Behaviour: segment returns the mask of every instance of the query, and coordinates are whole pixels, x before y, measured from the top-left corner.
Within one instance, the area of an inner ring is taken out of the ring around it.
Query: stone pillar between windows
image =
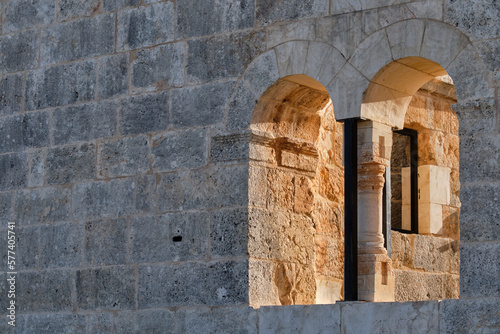
[[[371,121],[358,122],[358,299],[369,301],[394,301],[394,273],[392,267],[392,262],[384,246],[384,238],[382,233],[383,215],[383,192],[385,168],[389,166],[392,146],[392,130],[390,126]]]

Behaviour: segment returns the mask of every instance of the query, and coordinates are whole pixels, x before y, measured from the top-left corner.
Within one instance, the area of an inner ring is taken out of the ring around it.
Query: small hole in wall
[[[174,241],[172,242],[181,242],[182,240],[182,236],[174,236],[172,240]]]

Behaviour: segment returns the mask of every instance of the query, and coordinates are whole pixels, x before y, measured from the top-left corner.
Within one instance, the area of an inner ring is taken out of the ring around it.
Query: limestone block
[[[443,284],[446,279],[446,274],[438,273],[427,273],[416,271],[395,269],[395,300],[398,301],[434,300],[441,299],[446,297],[443,291]]]
[[[443,7],[441,2],[437,2],[433,0],[423,0],[425,1],[412,2],[405,4],[408,8],[413,14],[416,18],[426,18],[438,20],[442,20],[443,16]]]
[[[444,21],[467,33],[472,40],[484,39],[497,37],[500,33],[499,22],[500,10],[495,2],[480,0],[476,0],[465,3],[446,0],[444,4]]]
[[[47,187],[28,190],[19,190],[16,194],[14,211],[15,213],[14,221],[20,226],[38,224],[57,222],[69,220],[70,212],[71,193],[70,189],[64,188]]]
[[[137,6],[139,5],[141,1],[139,0],[103,0],[103,9],[106,11],[112,11],[126,7],[133,6]]]
[[[34,68],[37,66],[38,58],[38,51],[40,44],[39,35],[30,31],[23,32],[7,35],[0,36],[0,72],[16,72]]]
[[[116,265],[125,264],[127,253],[127,223],[126,219],[108,219],[104,220],[91,221],[84,224],[84,253],[83,264],[88,266],[111,265]]]
[[[438,301],[427,301],[425,302],[391,303],[346,303],[342,305],[342,311],[341,318],[342,328],[346,334],[351,333],[384,333],[393,330],[398,332],[411,333],[437,333],[439,329]]]
[[[0,253],[2,260],[7,264],[13,258],[8,258],[8,255],[15,257],[15,268],[18,270],[27,269],[38,270],[39,252],[40,231],[38,226],[16,227],[15,230],[15,254],[9,253],[7,252],[12,249],[5,247]],[[7,229],[3,229],[4,236],[2,236],[0,240],[9,246],[8,239],[8,234]],[[6,220],[3,226],[7,227]]]
[[[276,333],[340,333],[340,307],[339,303],[334,305],[305,305],[283,306],[278,307],[274,306],[261,307],[259,310],[259,333],[265,334]]]
[[[443,206],[440,204],[430,203],[419,203],[418,206],[419,219],[418,220],[418,232],[424,234],[440,234],[444,233],[443,226],[443,218],[442,214]]]
[[[21,111],[21,107],[23,96],[22,92],[23,88],[23,75],[21,74],[4,75],[0,82],[0,114],[1,116],[17,113]]]
[[[265,26],[275,22],[289,20],[295,20],[298,18],[315,17],[319,17],[328,15],[329,9],[329,4],[328,0],[307,0],[303,1],[299,0],[294,0],[286,2],[278,2],[271,0],[256,0],[256,21],[259,26]]]
[[[94,179],[96,174],[96,145],[89,143],[82,143],[84,144],[79,144],[62,147],[55,147],[48,150],[46,161],[46,182],[50,185],[72,183],[81,181]]]
[[[202,334],[207,333],[216,333],[222,330],[224,333],[233,334],[241,333],[252,334],[257,334],[258,327],[257,322],[257,311],[252,308],[244,307],[220,308],[210,309],[205,307],[201,308],[187,309],[183,309],[176,312],[176,329],[175,333],[179,334],[184,333]],[[157,333],[163,333],[164,327],[162,331]]]
[[[70,223],[69,224],[41,226],[40,231],[40,255],[39,264],[41,269],[50,268],[78,267],[81,265],[83,252],[82,246],[83,236],[83,226]]]
[[[411,231],[411,171],[411,167],[403,167],[401,170],[401,184],[402,206],[401,218],[402,224],[402,229],[406,230]],[[419,218],[420,221],[420,215]]]
[[[419,20],[407,20],[407,21],[396,23],[386,28],[387,33],[392,55],[395,60],[406,57],[419,55],[421,47],[424,30],[424,22]]]
[[[112,53],[114,51],[115,27],[115,14],[105,14],[102,15],[47,27],[42,32],[41,42],[40,61],[42,65],[52,64],[66,61]]]
[[[242,0],[237,3],[227,0],[221,1],[185,0],[177,1],[177,36],[179,39],[197,36],[211,35],[254,27],[254,1]]]
[[[26,113],[19,115],[13,115],[0,119],[0,153],[21,151],[27,148],[45,146],[49,144],[49,135],[50,131],[49,120],[50,116],[48,112],[35,112],[33,113]]]
[[[309,43],[302,41],[297,41],[295,42],[291,42],[279,45],[275,48],[280,77],[283,77],[294,74],[305,74],[305,65]]]
[[[450,205],[450,169],[446,167],[431,165],[418,165],[419,185],[419,204],[423,204],[432,203],[446,205]]]
[[[320,235],[316,234],[314,242],[316,247],[315,250],[315,265],[316,273],[329,278],[336,278],[340,280],[343,280],[344,264],[344,245],[342,240],[339,240],[338,236],[332,236]],[[323,282],[325,291],[331,291],[336,296],[341,296],[337,293],[334,293],[339,286],[328,280]]]
[[[343,283],[340,281],[323,280],[317,278],[316,281],[317,288],[316,293],[316,304],[335,304],[336,301],[340,301],[342,299],[343,291]]]
[[[495,119],[497,112],[495,108],[495,100],[491,99],[486,100],[472,101],[468,102],[453,104],[452,108],[456,115],[459,121],[459,134],[465,136],[470,136],[477,133],[493,133],[496,129]]]
[[[113,331],[115,327],[114,314],[110,312],[94,312],[86,315],[87,319],[87,332],[90,332],[98,334],[103,334],[108,333]]]
[[[116,318],[116,329],[119,333],[128,334],[143,332],[154,334],[158,334],[162,333],[169,334],[174,333],[175,327],[175,318],[174,320],[175,313],[172,311],[163,309],[161,310],[149,310],[127,311],[122,311],[118,312],[118,316]]]
[[[451,239],[422,235],[415,235],[414,248],[414,267],[417,269],[423,269],[429,272],[449,272],[450,268],[451,248],[450,243]]]
[[[413,268],[414,260],[413,252],[414,248],[414,235],[405,234],[394,231],[391,231],[391,255],[392,261],[394,268],[406,267]]]
[[[248,81],[248,85],[253,91],[257,96],[261,96],[267,89],[279,79],[280,75],[278,71],[278,67],[277,63],[276,54],[273,49],[259,56],[248,68],[244,76],[244,80]]]
[[[492,40],[487,40],[477,43],[477,49],[480,56],[486,67],[489,71],[491,76],[496,82],[497,87],[500,82],[500,62],[496,56],[500,51],[500,44],[498,39],[490,39]]]
[[[111,101],[103,101],[94,103],[84,104],[62,108],[55,109],[52,116],[54,144],[59,145],[105,138],[109,138],[115,136],[116,132],[117,104]]]
[[[149,138],[146,136],[136,136],[138,137],[127,138],[123,138],[116,141],[106,141],[98,145],[97,168],[97,176],[100,178],[107,178],[119,176],[125,176],[139,174],[147,172],[149,169]]]
[[[175,10],[173,2],[167,2],[160,2],[149,6],[130,9],[118,12],[117,35],[117,51],[121,51],[141,48],[157,44],[162,44],[174,40]]]
[[[46,150],[35,150],[28,153],[28,163],[29,167],[28,182],[28,186],[32,187],[37,186],[42,186],[44,183],[45,169],[45,165],[44,167],[45,162]]]
[[[156,175],[143,175],[136,177],[136,211],[139,213],[149,213],[156,212],[158,199],[157,198],[157,179]]]
[[[250,121],[254,110],[260,97],[256,96],[248,86],[241,81],[236,88],[232,98],[229,103],[227,115],[226,126],[226,131],[243,130],[248,129],[250,125]]]
[[[83,310],[123,310],[135,308],[136,298],[136,279],[133,266],[113,266],[93,269],[84,269],[76,271],[76,299],[78,307]]]
[[[246,256],[248,253],[248,209],[228,209],[226,210],[220,210],[212,212],[212,218],[210,222],[210,244],[212,257],[241,256]]]
[[[281,152],[281,164],[284,166],[296,169],[310,171],[314,172],[316,169],[318,161],[317,162],[317,157],[311,156],[289,151],[283,150]]]
[[[410,2],[410,0],[393,0],[389,1],[379,0],[371,0],[362,2],[353,0],[342,0],[334,1],[336,0],[331,0],[331,8],[332,14],[348,13],[354,11],[366,10],[367,9],[382,7]]]
[[[359,45],[350,60],[350,64],[353,66],[368,79],[372,79],[379,70],[392,61],[392,57],[385,30],[381,30],[373,34]]]
[[[0,155],[0,191],[8,190],[18,188],[22,188],[27,185],[28,167],[27,154],[23,153],[14,153],[8,154]]]
[[[469,332],[484,333],[494,333],[500,331],[500,310],[498,306],[500,303],[500,298],[482,298],[484,299],[460,300],[445,300],[441,301],[440,310],[440,323],[441,333],[451,334],[452,333],[465,333]]]
[[[302,21],[290,22],[269,26],[266,31],[267,35],[267,48],[269,49],[275,47],[276,45],[295,40],[314,40],[315,34],[315,26],[314,21],[310,20],[300,20]]]
[[[96,0],[92,0],[83,2],[76,0],[63,0],[58,2],[57,15],[59,21],[65,21],[74,18],[82,16],[90,16],[96,12],[100,11],[100,1]]]
[[[500,283],[498,279],[498,274],[500,265],[498,255],[500,251],[500,242],[471,243],[473,244],[461,242],[460,247],[461,260],[460,263],[460,294],[461,298],[471,298],[500,296]]]
[[[394,23],[414,18],[415,16],[411,11],[406,4],[401,4],[403,5],[398,5],[383,7],[378,10],[379,14],[379,23],[381,27],[385,27],[394,24]]]
[[[129,59],[128,54],[124,53],[101,58],[98,61],[98,66],[99,70],[98,75],[97,96],[104,98],[108,98],[127,93],[128,89],[128,69]]]
[[[249,185],[249,205],[253,207],[257,207],[266,208],[268,200],[267,198],[268,186],[267,174],[268,172],[267,168],[258,166],[251,165],[249,169],[249,175],[248,179]]]
[[[254,307],[259,307],[263,305],[282,305],[279,298],[278,287],[274,284],[277,264],[272,261],[255,259],[251,257],[249,261],[249,304]]]
[[[443,298],[446,299],[459,299],[460,297],[460,285],[459,283],[460,279],[460,275],[446,274],[445,273],[443,281],[444,285],[444,293]]]
[[[96,75],[96,63],[93,59],[69,64],[65,64],[33,71],[29,72],[26,83],[26,94],[25,109],[30,110],[43,109],[43,108],[60,106],[77,102],[85,102],[94,99],[95,95]]]
[[[40,1],[23,0],[19,1],[9,1],[4,4],[3,34],[19,30],[24,30],[39,25],[49,24],[55,21],[55,0],[44,0]]]
[[[254,160],[265,159],[269,157],[269,152],[264,152],[265,147],[255,144],[250,144],[250,139],[251,135],[246,133],[241,134],[220,136],[212,136],[210,144],[210,162],[225,162],[242,160],[246,162],[249,158]]]
[[[119,130],[122,135],[131,135],[150,132],[154,132],[168,129],[170,122],[168,115],[169,111],[168,101],[169,99],[169,91],[155,94],[146,94],[129,97],[121,100],[121,107],[119,111]]]
[[[460,177],[462,182],[487,181],[496,181],[500,172],[500,166],[498,163],[497,153],[500,152],[500,135],[490,135],[488,136],[483,136],[465,137],[460,142]]]
[[[0,192],[0,219],[5,222],[9,222],[12,221],[13,215],[12,217],[13,201],[14,193],[12,192]]]
[[[324,86],[326,87],[338,73],[345,64],[344,56],[336,49],[326,44],[313,42],[310,42],[306,62],[304,73],[320,82]],[[324,90],[323,86],[321,90]]]
[[[19,320],[15,322],[17,323],[15,328],[21,332],[46,334],[53,333],[82,333],[86,331],[86,324],[87,318],[84,314],[68,313],[63,313],[59,314],[29,314],[21,316]]]

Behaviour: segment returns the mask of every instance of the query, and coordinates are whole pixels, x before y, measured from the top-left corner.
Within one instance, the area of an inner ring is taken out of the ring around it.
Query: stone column
[[[385,168],[389,166],[392,146],[392,130],[390,126],[371,121],[365,121],[358,124],[358,299],[369,301],[394,301],[394,274],[392,268],[392,262],[383,246],[384,242],[382,231],[383,217],[382,219],[384,175]]]

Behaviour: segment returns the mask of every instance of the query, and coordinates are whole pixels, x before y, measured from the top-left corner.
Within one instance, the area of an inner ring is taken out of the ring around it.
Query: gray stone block
[[[16,282],[16,303],[19,307],[18,311],[35,313],[42,312],[73,311],[73,307],[72,292],[74,284],[74,272],[71,270],[44,270],[42,271],[28,271],[19,273]]]
[[[46,152],[42,149],[36,150],[28,152],[28,163],[29,167],[28,182],[28,186],[31,187],[39,186],[43,186],[44,182],[45,168],[45,158]]]
[[[73,189],[73,217],[77,219],[83,219],[105,217],[118,217],[130,214],[134,212],[134,192],[135,184],[133,179],[129,178],[125,179],[116,179],[108,181],[81,183],[76,184]]]
[[[265,33],[262,31],[247,33],[237,33],[230,35],[221,36],[192,40],[188,41],[187,77],[187,81],[193,84],[206,82],[224,78],[237,77],[241,75],[253,59],[264,51],[266,47]]]
[[[141,0],[103,0],[103,7],[105,11],[113,11],[119,9],[120,9],[131,6],[137,6],[140,4]]]
[[[233,90],[235,82],[231,80],[223,83],[208,84],[196,87],[187,87],[172,91],[172,125],[179,128],[183,127],[202,126],[216,124],[222,122],[227,104]]]
[[[98,139],[114,137],[116,133],[117,121],[117,106],[115,102],[111,101],[98,102],[63,108],[59,108],[53,111],[53,132],[54,142],[56,145],[72,143],[82,141],[88,141]]]
[[[114,45],[115,19],[114,14],[106,14],[91,18],[87,18],[76,21],[51,26],[43,30],[41,40],[41,65],[50,64],[106,54],[114,52]]]
[[[40,188],[28,190],[19,190],[16,194],[14,216],[15,222],[21,226],[56,222],[68,220],[70,216],[70,190],[66,188],[57,188],[52,187],[48,188]]]
[[[128,70],[129,58],[127,53],[119,54],[105,57],[98,59],[98,76],[97,95],[102,98],[108,98],[128,93]]]
[[[461,1],[445,0],[444,5],[444,21],[463,31],[467,32],[473,40],[490,38],[494,38],[500,36],[500,9],[498,5],[495,1],[483,0]]]
[[[7,115],[20,112],[22,103],[23,96],[24,76],[23,74],[14,74],[10,75],[5,75],[0,81],[0,116]]]
[[[123,310],[135,308],[136,289],[135,288],[136,281],[133,267],[123,266],[114,266],[96,269],[90,269],[80,270],[76,272],[76,290],[78,307],[84,310]]]
[[[498,154],[500,151],[500,135],[493,135],[488,136],[461,138],[460,143],[460,179],[462,183],[480,181],[493,181],[498,180],[498,175],[500,175],[500,166],[498,158]]]
[[[175,323],[175,318],[174,320],[175,313],[169,310],[146,310],[142,311],[125,311],[119,312],[116,321],[116,329],[117,333],[124,334],[146,333],[151,334],[163,334],[174,333]]]
[[[500,332],[500,298],[494,298],[488,299],[467,300],[442,300],[440,303],[440,333],[447,334],[484,333],[496,333]]]
[[[250,134],[246,133],[247,134],[240,134],[220,136],[216,136],[211,138],[210,150],[210,161],[213,162],[245,161],[248,161],[249,157],[250,138]]]
[[[136,183],[136,211],[139,213],[152,213],[156,212],[157,204],[157,197],[156,193],[157,185],[156,181],[157,177],[156,175],[143,175],[141,176],[137,176],[135,181]]]
[[[6,190],[25,187],[27,184],[27,177],[28,171],[27,154],[23,153],[14,153],[10,154],[0,155],[0,191]]]
[[[159,216],[141,217],[131,218],[130,225],[130,261],[137,263],[146,263],[195,260],[206,258],[208,247],[209,225],[207,213],[172,213]]]
[[[204,129],[189,129],[191,130],[165,132],[157,135],[152,138],[152,155],[153,161],[152,165],[153,171],[172,171],[180,169],[197,168],[207,164],[207,152],[208,148],[207,141],[207,131]]]
[[[51,185],[71,183],[87,180],[94,179],[96,172],[96,146],[91,143],[84,143],[70,146],[50,148],[48,151],[46,162],[46,177],[47,183]]]
[[[18,151],[33,147],[42,146],[47,146],[49,143],[49,119],[50,117],[49,112],[35,112],[31,113],[24,113],[20,115],[11,116],[0,119],[0,153]]]
[[[39,33],[32,31],[23,32],[0,36],[0,72],[15,72],[35,68],[38,64],[38,51],[40,44],[39,37],[38,39]]]
[[[55,225],[41,226],[40,235],[40,268],[53,268],[76,267],[81,266],[83,251],[82,247],[83,237],[83,226],[72,223],[67,224],[59,224]]]
[[[461,186],[460,193],[460,198],[462,203],[460,215],[460,237],[463,242],[487,241],[500,240],[500,209],[496,200],[500,197],[500,184],[490,183],[491,184],[471,185],[466,184]]]
[[[462,242],[460,245],[460,298],[500,297],[500,280],[497,278],[500,271],[500,257],[497,255],[500,254],[500,242],[487,242],[480,244],[469,244]]]
[[[181,263],[177,265],[148,265],[139,267],[139,289],[138,294],[139,308],[147,308],[168,306],[223,305],[231,305],[248,303],[248,261],[225,261],[223,262],[197,263]]]
[[[253,27],[254,23],[254,1],[247,0],[243,0],[236,2],[229,0],[217,1],[213,0],[209,1],[203,0],[181,0],[177,2],[177,33],[179,38],[185,38],[197,36],[210,35],[244,29]]]
[[[126,238],[127,224],[125,219],[111,219],[107,220],[100,220],[85,223],[84,255],[83,263],[87,266],[93,266],[114,265],[125,264],[127,251],[127,240]]]
[[[175,14],[174,2],[161,2],[145,7],[139,7],[118,12],[118,24],[117,51],[129,50],[168,42],[174,40],[174,28],[175,24],[174,20]]]
[[[500,60],[497,55],[500,53],[500,39],[492,39],[490,40],[486,40],[481,42],[477,44],[477,49],[479,54],[487,68],[490,72],[492,77],[496,80],[497,86],[500,84]]]
[[[156,94],[148,94],[135,96],[122,100],[121,104],[119,129],[121,134],[128,135],[166,130],[169,125],[168,104],[168,91]]]
[[[19,321],[16,325],[16,332],[21,333],[54,334],[81,333],[85,333],[86,329],[86,317],[84,314],[68,313],[63,314],[32,314],[22,315],[19,317]]]
[[[141,88],[156,89],[160,90],[172,87],[181,87],[184,83],[184,71],[185,43],[182,42],[164,45],[151,49],[146,49],[137,51],[136,56],[132,63],[132,85],[137,88]]]
[[[98,334],[102,334],[115,333],[114,314],[110,312],[99,312],[97,313],[91,313],[86,315],[87,321],[87,329],[86,333]]]
[[[245,130],[249,128],[251,120],[251,117],[259,99],[249,88],[242,83],[237,87],[237,88],[231,101],[229,104],[226,128],[227,131],[241,130]]]
[[[210,226],[210,236],[211,256],[215,258],[219,257],[244,256],[248,256],[248,221],[249,217],[247,209],[227,209],[226,210],[213,211]]]
[[[59,21],[63,21],[79,17],[90,16],[99,10],[101,1],[97,0],[79,1],[81,0],[58,0],[58,8],[57,13]]]
[[[491,99],[489,100],[484,100],[460,103],[452,105],[452,108],[455,112],[459,121],[459,135],[464,136],[471,136],[478,133],[486,134],[487,133],[492,133],[496,131],[496,115],[495,100]]]
[[[0,219],[3,223],[12,221],[13,215],[12,217],[13,201],[13,192],[0,192]]]
[[[94,98],[94,94],[96,79],[96,66],[95,61],[91,60],[61,65],[33,71],[28,74],[26,85],[26,101],[25,106],[26,110],[32,110],[58,106],[80,102],[88,101]]]
[[[223,333],[234,334],[240,333],[251,334],[257,334],[258,330],[257,321],[257,311],[250,307],[233,307],[229,308],[216,308],[212,309],[206,308],[180,309],[176,314],[177,319],[176,324],[176,333],[191,333],[189,334],[218,333],[223,329]]]
[[[243,206],[248,203],[248,166],[228,166],[223,168],[219,168],[215,170],[209,169],[187,172],[163,174],[158,187],[159,212],[195,209]]]
[[[143,174],[149,170],[149,137],[145,136],[136,136],[138,137],[124,138],[114,141],[106,141],[99,145],[98,152],[98,178],[110,178],[119,176],[123,176],[139,174]]]
[[[329,13],[329,0],[296,0],[284,2],[269,0],[256,0],[256,22],[261,26],[270,24],[274,22],[288,20],[293,20],[298,18],[327,16]]]
[[[3,33],[7,33],[19,30],[24,30],[39,25],[49,24],[55,21],[55,0],[11,0],[4,3]]]
[[[16,254],[9,254],[14,257],[15,265],[15,270],[32,269],[37,269],[38,265],[39,249],[38,251],[39,239],[39,228],[35,226],[23,227],[14,226],[14,229],[9,231],[15,233],[9,235],[7,229],[2,229],[0,238],[3,245],[6,245],[0,249],[0,251],[2,258],[2,262],[4,265],[4,269],[7,269],[7,261],[13,258],[8,259],[9,251],[14,251]],[[15,249],[13,250],[7,248],[8,242],[8,236],[15,236]],[[2,227],[7,227],[7,222],[2,222]]]

